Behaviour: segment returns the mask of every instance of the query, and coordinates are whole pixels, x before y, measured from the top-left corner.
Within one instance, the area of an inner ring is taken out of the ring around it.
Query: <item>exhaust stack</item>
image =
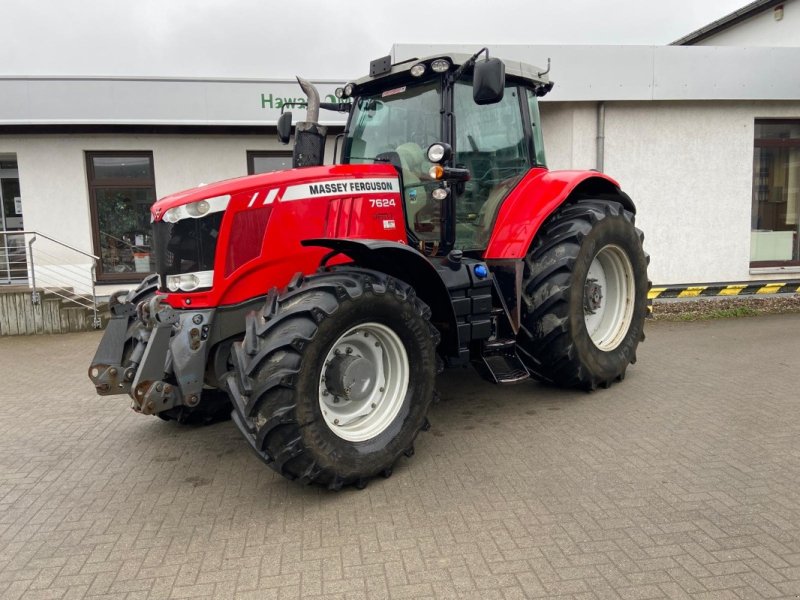
[[[295,131],[295,144],[293,152],[293,167],[318,166],[324,164],[324,155],[327,127],[319,125],[318,121],[319,117],[320,101],[319,93],[315,86],[307,80],[297,77],[299,85],[308,98],[307,105],[307,121],[297,123]]]

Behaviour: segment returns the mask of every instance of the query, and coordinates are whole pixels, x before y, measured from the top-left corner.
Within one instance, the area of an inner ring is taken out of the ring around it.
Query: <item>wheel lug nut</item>
[[[338,396],[334,396],[333,401],[334,403],[338,403],[340,402],[340,398]]]
[[[380,347],[380,344],[377,342],[374,343],[375,347]]]
[[[353,350],[351,347],[348,347],[346,350],[347,355],[352,354]]]
[[[380,387],[379,390],[380,392],[384,392],[385,390],[385,388],[384,387]]]
[[[337,349],[334,350],[334,354],[336,355],[340,355],[341,354],[341,350],[337,348]]]
[[[376,403],[372,403],[371,406],[372,409],[375,409],[377,405]]]
[[[368,337],[369,335],[369,334],[366,330],[363,335],[365,336],[363,337]]]
[[[322,395],[324,396],[328,396],[329,394],[328,390],[322,390]]]
[[[335,425],[339,425],[339,419],[334,419],[334,423]]]

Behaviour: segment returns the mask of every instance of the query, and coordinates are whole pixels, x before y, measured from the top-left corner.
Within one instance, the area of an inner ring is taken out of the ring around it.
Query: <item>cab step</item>
[[[482,342],[481,357],[472,361],[474,365],[484,378],[495,383],[502,384],[516,383],[530,378],[529,372],[517,354],[516,341],[511,338],[499,338]]]

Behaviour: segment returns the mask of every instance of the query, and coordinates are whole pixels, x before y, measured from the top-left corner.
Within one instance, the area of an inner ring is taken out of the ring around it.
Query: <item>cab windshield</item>
[[[424,154],[429,145],[441,139],[441,89],[439,81],[402,86],[373,95],[359,97],[355,105],[345,144],[345,163],[374,163],[376,158],[396,162],[401,165],[403,185],[403,196],[409,228],[418,239],[425,241],[438,241],[440,236],[440,226],[441,208],[440,203],[429,199],[429,188],[436,187],[435,183],[424,181],[431,165]]]

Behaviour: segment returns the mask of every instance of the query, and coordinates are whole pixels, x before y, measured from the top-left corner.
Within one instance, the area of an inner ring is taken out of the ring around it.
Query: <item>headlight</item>
[[[344,89],[341,87],[339,87],[335,89],[335,96],[339,99],[345,98],[344,97]]]
[[[450,63],[447,59],[441,58],[440,59],[436,59],[431,62],[431,68],[434,72],[438,73],[442,73],[447,71],[450,67]]]
[[[344,86],[343,91],[345,96],[348,97],[352,95],[354,88],[354,84],[352,83],[348,83]]]
[[[439,201],[443,200],[447,197],[448,193],[447,188],[442,187],[432,190],[432,196],[435,200],[439,200]]]
[[[231,197],[230,194],[202,200],[192,203],[171,208],[165,212],[162,218],[164,222],[174,223],[187,218],[199,218],[211,213],[224,211],[226,209]]]
[[[423,75],[426,69],[425,65],[421,63],[411,66],[410,74],[415,77],[419,77]]]
[[[428,160],[433,163],[440,163],[449,159],[451,155],[451,149],[449,145],[444,143],[439,143],[437,142],[428,147],[427,154]]]
[[[175,292],[181,291],[186,292],[190,292],[202,288],[208,288],[212,286],[213,278],[213,271],[199,271],[201,272],[188,273],[176,275],[168,275],[166,278],[166,286],[170,291]]]

